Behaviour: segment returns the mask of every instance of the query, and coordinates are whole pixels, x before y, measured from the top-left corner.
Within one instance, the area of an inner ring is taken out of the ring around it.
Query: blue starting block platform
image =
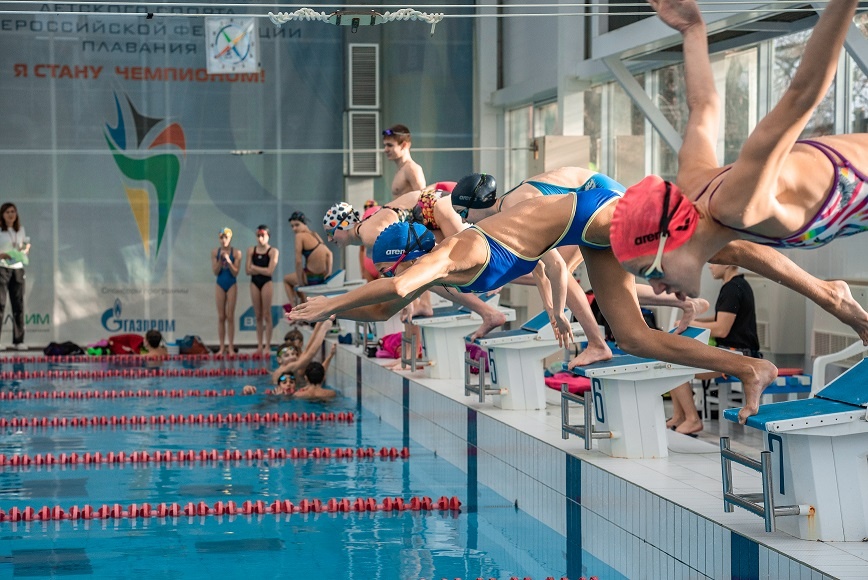
[[[421,328],[426,358],[430,363],[424,368],[427,377],[444,379],[464,379],[464,373],[465,335],[478,328],[482,320],[480,316],[465,307],[452,305],[433,309],[433,315],[425,317],[414,317],[412,324]],[[505,315],[507,322],[515,320],[516,314],[514,309],[499,307],[499,293],[488,297],[480,297],[490,305],[498,309]],[[416,353],[415,341],[410,340],[410,353]],[[408,361],[414,371],[415,360]]]
[[[675,387],[688,381],[704,370],[630,355],[616,355],[611,360],[573,369],[573,373],[591,379],[591,390],[583,395],[572,394],[562,388],[562,436],[567,439],[571,433],[584,438],[586,449],[592,449],[592,439],[599,439],[599,450],[609,456],[627,458],[656,458],[668,456],[668,442],[662,395]],[[569,402],[579,403],[584,406],[585,421],[583,425],[570,424]],[[707,343],[710,334],[708,330],[690,327],[681,335]]]
[[[485,384],[484,362],[476,361],[465,355],[465,394],[477,393],[481,403],[486,394],[494,395],[493,401],[495,406],[505,409],[527,410],[546,409],[546,394],[544,358],[558,352],[561,348],[556,338],[547,313],[543,311],[531,319],[518,329],[491,333],[472,342],[485,351],[488,357],[490,385]],[[573,323],[572,328],[576,341],[584,340],[583,330],[578,323]],[[473,384],[470,368],[480,368],[478,384]]]
[[[759,462],[731,451],[727,437],[720,439],[724,489],[724,508],[730,512],[736,504],[765,518],[767,531],[781,530],[803,539],[829,541],[861,541],[868,536],[868,359],[864,359],[808,399],[761,405],[757,414],[748,418],[746,425],[764,432],[764,451]],[[763,490],[762,494],[735,494],[732,489],[731,460],[762,472]],[[726,420],[737,421],[738,409],[724,410]],[[784,518],[776,521],[775,516],[808,516]]]

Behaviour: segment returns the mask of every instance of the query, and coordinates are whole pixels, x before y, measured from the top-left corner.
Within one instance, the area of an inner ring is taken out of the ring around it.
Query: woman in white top
[[[0,326],[5,312],[7,289],[11,300],[13,324],[13,343],[12,348],[19,350],[27,350],[24,341],[24,308],[25,274],[24,267],[30,248],[29,240],[24,229],[21,225],[16,206],[12,203],[4,203],[0,208]]]

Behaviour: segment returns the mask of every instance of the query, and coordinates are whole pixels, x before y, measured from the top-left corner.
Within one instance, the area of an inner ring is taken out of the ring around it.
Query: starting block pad
[[[780,518],[777,523],[779,529],[803,539],[829,541],[861,541],[868,536],[868,359],[864,359],[817,392],[814,398],[761,405],[757,414],[748,418],[746,425],[765,432],[764,446],[771,454],[771,474],[775,505],[812,506],[815,514],[808,517],[797,516]],[[726,419],[737,422],[738,409],[729,409],[723,412]]]
[[[446,379],[464,379],[464,371],[465,335],[479,327],[482,319],[479,315],[462,306],[452,306],[434,308],[434,315],[426,317],[414,317],[412,324],[421,328],[426,358],[434,363],[425,367],[425,374],[431,378]],[[516,317],[515,309],[499,307],[499,294],[485,298],[479,297],[504,314],[507,322],[514,321]]]
[[[331,274],[322,284],[303,286],[297,288],[296,291],[309,295],[324,295],[338,293],[343,293],[360,286],[366,282],[362,279],[346,281],[346,270],[340,269]]]
[[[500,391],[493,399],[495,406],[505,409],[521,410],[536,409],[546,409],[546,392],[544,358],[558,352],[561,348],[556,338],[547,313],[543,311],[527,322],[520,329],[491,333],[472,342],[487,352],[491,387]],[[576,341],[585,340],[583,331],[579,323],[573,323],[572,328]]]
[[[668,444],[662,395],[679,385],[689,381],[704,370],[630,355],[616,355],[610,360],[572,369],[573,374],[590,378],[591,390],[585,397],[586,404],[593,403],[594,432],[610,432],[609,438],[600,438],[599,450],[609,456],[627,458],[659,458],[668,456]],[[710,332],[706,329],[690,327],[681,335],[707,343]]]

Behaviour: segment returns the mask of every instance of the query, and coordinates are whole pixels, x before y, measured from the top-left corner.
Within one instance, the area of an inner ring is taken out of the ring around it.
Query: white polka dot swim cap
[[[348,202],[338,202],[331,207],[326,213],[323,219],[323,223],[324,229],[328,232],[335,230],[335,229],[346,230],[350,229],[355,223],[359,223],[361,220],[357,211]]]

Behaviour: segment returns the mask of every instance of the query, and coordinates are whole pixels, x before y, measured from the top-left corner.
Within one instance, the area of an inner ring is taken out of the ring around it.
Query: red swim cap
[[[696,229],[699,218],[699,214],[692,202],[683,195],[677,186],[655,175],[650,175],[628,189],[617,203],[610,228],[610,241],[612,250],[619,262],[623,262],[644,256],[657,254],[661,234],[668,230],[668,238],[664,248],[666,252],[676,249],[687,241]],[[664,217],[664,213],[669,215],[668,223]]]

